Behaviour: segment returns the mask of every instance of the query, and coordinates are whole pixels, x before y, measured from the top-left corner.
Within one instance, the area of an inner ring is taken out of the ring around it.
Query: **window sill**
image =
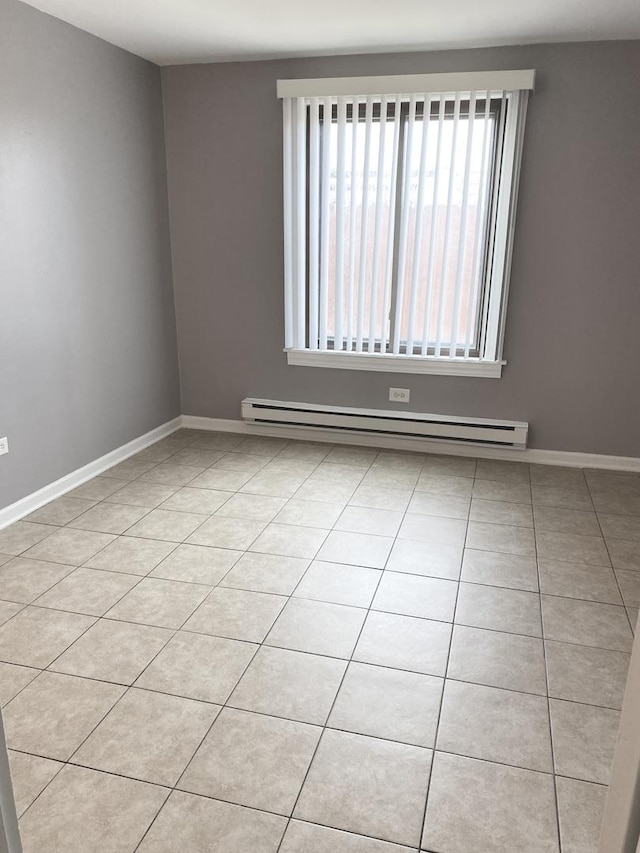
[[[459,358],[454,359],[403,355],[304,350],[286,349],[288,365],[326,368],[412,374],[427,374],[490,378],[500,378],[504,361],[482,361],[476,358],[465,359]]]

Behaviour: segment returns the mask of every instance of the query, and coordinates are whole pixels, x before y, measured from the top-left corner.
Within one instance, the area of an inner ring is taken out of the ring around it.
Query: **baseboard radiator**
[[[522,422],[469,418],[417,413],[343,407],[247,398],[242,401],[242,419],[249,423],[282,427],[293,427],[373,436],[378,435],[428,439],[461,444],[524,449],[527,443],[528,423]]]

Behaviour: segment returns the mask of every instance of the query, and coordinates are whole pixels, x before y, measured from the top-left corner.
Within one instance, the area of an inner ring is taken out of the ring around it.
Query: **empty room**
[[[634,0],[541,0],[537,3],[401,0],[394,3],[231,0],[0,0],[0,851],[7,853],[640,853],[640,642],[633,643],[640,601],[640,5]]]

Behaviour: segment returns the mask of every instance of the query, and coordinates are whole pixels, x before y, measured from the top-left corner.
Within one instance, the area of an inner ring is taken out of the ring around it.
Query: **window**
[[[284,101],[285,346],[290,364],[327,367],[486,376],[501,375],[502,349],[519,168],[528,91],[534,83],[532,71],[369,78],[279,81],[278,94]]]

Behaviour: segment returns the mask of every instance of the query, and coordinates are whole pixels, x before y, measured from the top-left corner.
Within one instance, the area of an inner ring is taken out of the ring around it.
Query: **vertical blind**
[[[283,98],[284,132],[285,343],[287,349],[430,359],[497,360],[500,356],[527,89],[533,85],[533,72],[502,72],[470,75],[420,75],[398,78],[350,78],[343,80],[279,81],[279,95]]]

